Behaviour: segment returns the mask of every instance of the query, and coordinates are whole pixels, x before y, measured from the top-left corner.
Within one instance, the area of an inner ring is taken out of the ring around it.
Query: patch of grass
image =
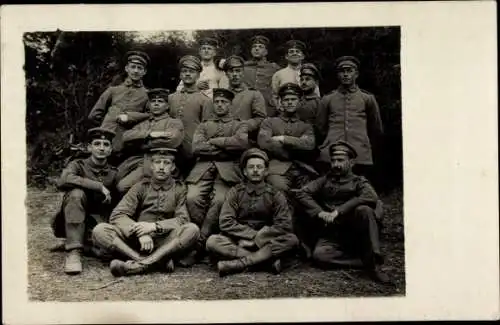
[[[64,258],[64,252],[50,252],[49,248],[58,243],[51,233],[50,222],[60,203],[62,195],[53,189],[40,190],[31,188],[28,192],[26,203],[28,208],[28,255],[29,285],[28,292],[31,300],[44,301],[161,300],[194,300],[241,299],[327,297],[390,296],[405,294],[404,249],[404,233],[402,209],[402,194],[400,189],[391,192],[383,198],[386,212],[382,237],[382,249],[387,259],[382,269],[391,276],[394,286],[384,286],[374,283],[359,270],[320,270],[304,264],[278,275],[261,272],[239,274],[220,279],[217,273],[206,265],[196,265],[191,268],[177,268],[173,274],[156,273],[117,279],[110,274],[108,265],[94,258],[87,257],[83,259],[84,272],[77,276],[67,276],[62,270]]]

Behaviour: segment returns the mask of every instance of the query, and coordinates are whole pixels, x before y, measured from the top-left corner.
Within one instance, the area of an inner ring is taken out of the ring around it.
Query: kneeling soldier
[[[201,229],[199,252],[204,251],[206,238],[217,230],[219,213],[227,191],[233,186],[242,181],[242,176],[238,164],[238,160],[242,153],[249,147],[247,123],[234,118],[229,112],[230,106],[235,94],[232,91],[220,88],[213,89],[214,112],[216,117],[199,125],[193,137],[193,151],[197,159],[197,163],[186,179],[188,186],[187,205],[191,218]]]
[[[269,160],[266,153],[255,147],[246,151],[241,158],[241,167],[247,182],[236,185],[228,192],[220,213],[219,222],[221,234],[213,235],[208,238],[206,245],[207,251],[216,258],[227,261],[219,261],[217,265],[220,276],[244,271],[249,267],[267,262],[271,263],[273,272],[278,273],[282,270],[280,258],[294,250],[298,244],[298,239],[292,232],[292,226],[291,213],[284,194],[271,186],[264,181],[267,175]]]
[[[152,177],[139,182],[131,188],[112,212],[109,224],[105,223],[98,225],[93,232],[93,240],[96,246],[101,247],[115,254],[118,259],[112,260],[110,265],[111,273],[116,276],[130,275],[144,273],[151,270],[153,266],[159,266],[168,272],[172,272],[174,267],[173,260],[177,260],[189,252],[198,239],[199,235],[199,228],[194,224],[189,222],[189,217],[186,206],[186,187],[175,181],[171,175],[174,165],[173,149],[167,147],[164,139],[151,139],[150,148]]]
[[[315,232],[320,234],[313,253],[313,259],[321,266],[364,266],[374,280],[384,283],[389,282],[388,276],[379,269],[382,258],[380,250],[378,216],[377,208],[378,197],[375,191],[365,178],[352,173],[352,167],[357,155],[356,151],[348,142],[339,141],[329,147],[331,159],[331,169],[329,173],[311,182],[295,192],[296,198],[305,207],[309,217],[318,221],[318,227]]]
[[[92,247],[89,240],[92,229],[95,225],[106,221],[112,209],[112,196],[110,192],[114,192],[116,169],[108,164],[107,159],[112,151],[112,143],[115,133],[109,130],[101,128],[95,128],[88,131],[89,142],[88,147],[91,156],[85,159],[76,159],[69,163],[62,173],[57,185],[60,190],[66,191],[60,211],[56,215],[52,225],[56,237],[65,239],[65,249],[67,253],[65,261],[64,270],[67,274],[77,274],[82,272],[81,253],[84,248]]]

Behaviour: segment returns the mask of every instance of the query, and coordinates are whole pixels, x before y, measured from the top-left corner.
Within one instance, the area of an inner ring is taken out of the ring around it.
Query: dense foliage
[[[249,38],[258,33],[269,37],[272,43],[269,49],[269,59],[285,66],[283,49],[280,45],[292,38],[304,41],[308,44],[306,61],[314,63],[320,68],[323,78],[319,87],[323,95],[337,87],[333,64],[336,57],[343,55],[356,55],[361,61],[360,87],[375,94],[379,102],[386,133],[384,151],[377,153],[376,161],[380,174],[391,188],[402,181],[402,153],[400,59],[400,30],[396,27],[376,28],[317,28],[252,30],[248,29],[234,30],[204,30],[191,33],[175,32],[160,32],[145,38],[138,38],[139,33],[115,32],[37,32],[24,34],[27,105],[26,123],[28,152],[28,180],[31,185],[45,185],[49,177],[58,175],[69,153],[68,147],[69,141],[80,142],[89,126],[86,117],[100,94],[110,85],[119,83],[124,79],[122,55],[130,49],[141,49],[149,54],[152,61],[144,81],[146,87],[164,87],[173,91],[179,82],[178,78],[177,59],[184,54],[197,54],[192,42],[204,36],[215,36],[221,41],[220,57],[237,54],[249,59]]]

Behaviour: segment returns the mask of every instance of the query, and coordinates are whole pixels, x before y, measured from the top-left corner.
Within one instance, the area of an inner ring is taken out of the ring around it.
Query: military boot
[[[256,265],[268,260],[272,257],[271,247],[265,246],[256,252],[255,252],[241,258],[227,261],[221,261],[217,263],[217,268],[221,277],[231,274],[238,273],[245,271],[248,267]]]
[[[64,271],[65,273],[70,275],[74,275],[78,274],[82,272],[81,253],[81,249],[74,249],[68,252],[67,253],[65,258]]]
[[[124,261],[119,260],[115,259],[110,262],[110,270],[113,276],[118,277],[145,273],[148,268],[148,266],[140,262],[132,260]]]

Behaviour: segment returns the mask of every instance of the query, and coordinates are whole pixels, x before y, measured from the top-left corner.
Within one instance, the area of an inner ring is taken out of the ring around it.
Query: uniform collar
[[[108,164],[107,162],[103,165],[99,165],[95,163],[91,157],[89,157],[85,159],[85,160],[89,167],[90,166],[92,169],[97,170],[103,170],[108,168]]]
[[[184,87],[181,89],[181,93],[193,93],[197,92],[197,89],[195,88],[190,89],[185,87]]]
[[[341,86],[338,87],[339,92],[343,93],[347,93],[348,92],[353,93],[359,90],[359,87],[356,85],[354,85],[349,88],[345,88],[345,87],[341,85]]]
[[[142,80],[140,80],[137,82],[132,81],[130,78],[125,78],[127,79],[123,82],[124,86],[128,87],[139,88],[143,87],[143,83]]]
[[[264,60],[258,61],[254,60],[254,59],[247,61],[246,65],[263,65],[268,63],[268,62],[267,58],[262,59]]]
[[[170,118],[170,114],[169,116],[168,112],[165,112],[164,114],[157,116],[152,115],[149,119],[152,121],[157,121],[165,119]]]
[[[280,115],[280,118],[285,121],[288,122],[295,122],[299,120],[296,114],[293,116],[291,116],[287,117],[289,116]]]
[[[353,180],[355,176],[352,172],[352,171],[347,174],[339,177],[330,172],[328,174],[328,179],[329,179],[337,183],[344,183],[349,182]]]
[[[213,118],[212,120],[216,122],[222,122],[227,123],[233,120],[233,118],[231,116],[227,115],[225,116],[220,118],[218,117]]]
[[[237,93],[241,92],[247,89],[248,89],[248,87],[245,83],[241,83],[241,85],[237,88],[230,87],[230,90]]]
[[[246,185],[246,189],[247,193],[252,194],[256,193],[254,194],[261,195],[266,190],[267,184],[264,182],[263,182],[256,184],[249,182],[247,182]]]
[[[152,188],[157,191],[160,190],[164,190],[164,191],[168,190],[173,186],[175,182],[173,178],[171,177],[170,177],[164,181],[157,181],[152,178],[150,183]]]

